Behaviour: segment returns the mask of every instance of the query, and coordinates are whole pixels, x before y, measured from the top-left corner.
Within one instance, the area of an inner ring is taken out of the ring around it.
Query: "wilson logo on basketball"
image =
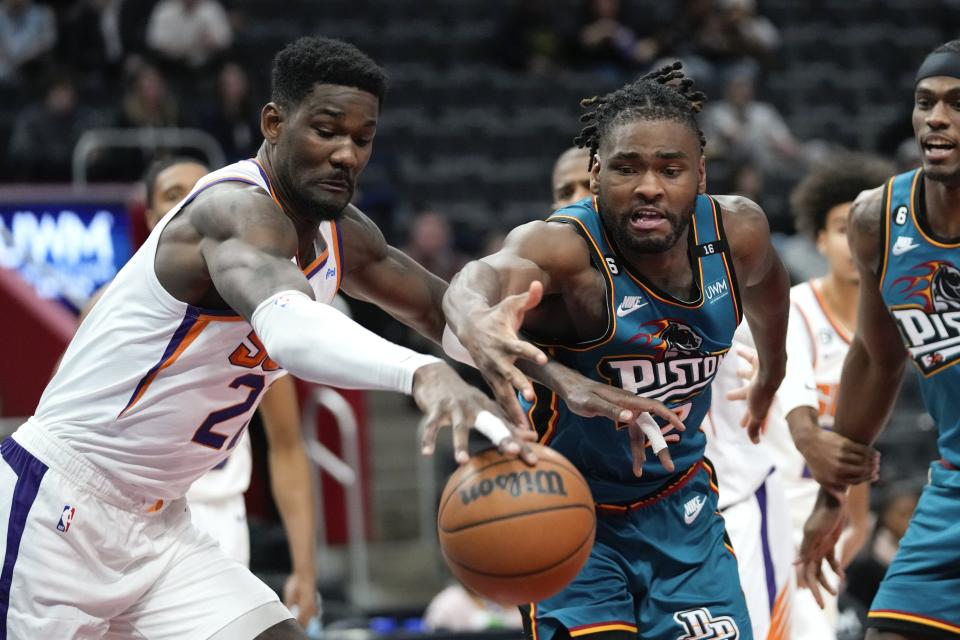
[[[466,505],[479,499],[490,495],[496,491],[505,491],[512,497],[517,498],[525,493],[529,494],[554,495],[567,496],[562,476],[556,471],[539,470],[532,473],[528,471],[515,472],[500,474],[493,479],[487,478],[459,491],[462,503]]]

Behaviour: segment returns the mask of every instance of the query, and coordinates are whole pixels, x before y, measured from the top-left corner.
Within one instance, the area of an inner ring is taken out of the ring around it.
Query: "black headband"
[[[915,85],[925,78],[937,76],[946,76],[960,79],[960,53],[948,51],[930,53],[921,65],[916,74],[915,81]]]

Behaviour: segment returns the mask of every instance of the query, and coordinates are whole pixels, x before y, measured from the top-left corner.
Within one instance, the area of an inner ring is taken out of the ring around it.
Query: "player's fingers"
[[[603,416],[615,422],[628,422],[632,420],[635,414],[632,410],[624,408],[600,396],[592,395],[584,406],[593,416]]]
[[[513,386],[507,380],[485,378],[489,386],[493,392],[498,405],[505,413],[510,422],[518,428],[522,429],[531,430],[527,416],[520,404]]]
[[[752,380],[754,373],[754,369],[742,368],[737,370],[736,375],[739,378],[745,380]]]
[[[511,342],[506,349],[507,352],[514,356],[535,362],[543,365],[547,360],[547,356],[543,351],[532,344],[523,340],[517,340]]]
[[[431,455],[435,452],[437,435],[441,426],[438,413],[434,412],[422,419],[420,428],[421,432],[421,451],[423,455]]]
[[[506,371],[506,375],[512,387],[522,394],[527,401],[533,401],[535,397],[533,386],[530,380],[518,368],[511,366]]]
[[[471,425],[466,422],[465,417],[459,409],[455,409],[452,418],[453,444],[455,460],[459,464],[465,464],[469,459],[468,445],[469,439],[469,432]]]
[[[743,387],[731,391],[726,394],[726,399],[730,401],[739,401],[746,400],[748,396],[749,387]]]
[[[755,419],[751,414],[747,420],[746,426],[748,435],[751,441],[755,444],[759,443],[760,439],[760,434],[762,427],[762,421]]]
[[[523,305],[520,310],[526,311],[535,308],[542,300],[544,290],[542,282],[535,280],[529,284],[528,291],[521,295]]]
[[[675,443],[680,441],[681,437],[677,434],[670,434],[672,435],[665,436],[664,440],[668,443]]]
[[[759,360],[757,352],[754,350],[739,344],[736,348],[736,353],[742,358],[752,365],[754,369],[758,366]]]
[[[661,463],[665,470],[672,473],[675,469],[675,466],[673,462],[668,448],[664,447],[657,455]]]
[[[827,554],[826,558],[830,566],[840,579],[843,580],[845,576],[844,571],[835,552],[832,548],[831,551]],[[827,588],[833,596],[838,594],[838,585],[830,585]]]
[[[635,423],[630,423],[628,426],[633,462],[633,472],[636,477],[641,477],[644,463],[646,458],[645,449],[645,436],[639,426]]]
[[[677,430],[682,432],[686,430],[686,427],[678,415],[660,402],[646,400],[646,406],[643,411],[657,416],[666,421]]]

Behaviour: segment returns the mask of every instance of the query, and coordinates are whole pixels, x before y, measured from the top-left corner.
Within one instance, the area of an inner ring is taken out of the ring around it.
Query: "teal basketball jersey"
[[[631,271],[606,233],[594,198],[585,199],[551,214],[548,221],[568,223],[588,242],[594,267],[603,275],[606,287],[608,325],[603,334],[581,344],[557,345],[543,344],[555,359],[592,379],[661,401],[680,415],[686,427],[680,441],[669,446],[678,475],[704,457],[705,435],[699,427],[710,406],[710,385],[731,344],[733,334],[741,319],[741,307],[732,263],[722,227],[720,207],[710,196],[698,195],[689,233],[689,248],[697,294],[692,301],[677,300]],[[634,477],[627,426],[602,417],[584,418],[571,413],[556,395],[538,384],[535,402],[526,406],[542,441],[563,454],[584,474],[598,503],[621,504],[633,502],[668,484],[672,477],[649,450],[642,477]]]
[[[955,396],[960,390],[960,370],[954,366],[960,360],[960,243],[937,237],[926,222],[922,171],[918,169],[891,178],[885,187],[882,221],[883,255],[880,274],[881,294],[899,330],[910,357],[920,374],[920,384],[925,405],[938,426],[938,444],[941,456],[952,465],[960,466],[960,407]]]

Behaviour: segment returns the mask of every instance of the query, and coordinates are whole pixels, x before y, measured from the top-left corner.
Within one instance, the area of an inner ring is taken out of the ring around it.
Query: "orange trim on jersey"
[[[868,618],[885,618],[904,621],[952,632],[960,635],[960,627],[941,619],[893,610],[871,610],[868,614]]]
[[[267,178],[265,181],[267,186],[268,192],[271,197],[277,205],[282,211],[284,208],[276,194],[270,181]],[[260,169],[263,173],[264,176],[267,176],[265,169],[261,163],[255,158],[252,158],[251,161],[255,163]]]
[[[926,233],[920,223],[916,214],[915,197],[916,188],[920,177],[923,172],[919,169],[915,174],[911,187],[909,199],[909,206],[912,218],[915,226],[921,235],[926,241],[935,246],[941,248],[946,248],[951,249],[960,247],[960,242],[956,243],[945,243],[934,239]]]
[[[164,502],[162,499],[159,499],[154,502],[152,506],[147,509],[147,513],[154,513],[159,511],[163,508]]]
[[[771,621],[767,636],[767,640],[787,640],[790,636],[790,601],[786,596],[791,591],[789,581],[781,590],[776,599],[771,614]]]
[[[140,400],[161,371],[172,365],[186,350],[190,345],[211,322],[232,322],[243,321],[243,317],[235,316],[222,316],[207,314],[199,314],[184,336],[176,343],[176,337],[171,339],[171,343],[176,345],[173,351],[152,368],[140,381],[134,395],[118,416],[118,420],[127,414]]]
[[[737,556],[732,546],[725,542],[724,543],[724,547],[725,547],[727,551],[731,553],[736,560]]]
[[[631,272],[625,263],[623,266],[623,271],[629,278],[649,295],[663,303],[682,308],[689,309],[699,309],[705,304],[704,285],[703,266],[701,263],[701,258],[695,256],[700,283],[699,292],[699,301],[685,302],[677,299],[669,300],[658,294]],[[698,244],[698,237],[696,229],[696,221],[694,215],[694,220],[690,227],[693,231],[693,241],[694,245]],[[609,246],[614,247],[607,234],[605,229],[601,228],[605,240]]]
[[[604,267],[604,276],[607,280],[610,303],[608,310],[609,322],[608,333],[594,341],[587,341],[592,343],[587,346],[579,347],[565,345],[542,343],[541,346],[558,348],[570,351],[582,352],[591,350],[604,345],[616,335],[617,317],[615,311],[615,289],[612,276],[609,271],[609,266],[604,259],[604,255],[583,222],[575,217],[566,215],[552,215],[546,221],[568,220],[577,224],[583,231],[585,236],[593,246]],[[594,197],[594,204],[596,207],[596,197]]]
[[[816,301],[820,307],[823,314],[838,335],[849,345],[852,340],[852,336],[847,329],[835,316],[826,303],[818,289],[817,285],[820,281],[811,278],[809,285],[814,295]]]
[[[603,512],[623,514],[637,509],[647,507],[676,492],[688,483],[698,470],[704,466],[704,461],[701,459],[691,467],[671,484],[660,490],[648,497],[627,505],[620,505],[601,503],[596,503],[596,509]]]
[[[895,178],[890,178],[886,185],[883,201],[886,205],[882,213],[885,230],[881,255],[881,261],[879,277],[879,288],[882,293],[883,286],[888,264],[888,252],[890,247],[891,217],[892,204],[891,200],[893,183]]]
[[[341,252],[340,243],[341,240],[340,231],[336,221],[330,221],[331,235],[332,240],[331,241],[333,246],[331,250],[334,257],[335,265],[337,272],[337,281],[336,285],[338,292],[339,290],[343,273]]]
[[[709,485],[712,490],[719,495],[720,492],[718,484],[715,479],[715,471],[712,466],[712,464],[704,460],[702,465],[708,474],[709,478]]]
[[[570,637],[577,637],[612,631],[623,631],[635,634],[638,630],[637,626],[621,621],[611,621],[607,622],[596,623],[569,628],[568,630]]]
[[[329,255],[329,248],[325,248],[308,266],[302,268],[303,273],[309,278],[326,262]]]
[[[542,438],[540,440],[540,444],[547,445],[552,440],[559,417],[559,411],[557,410],[558,394],[554,393],[551,393],[551,400],[550,407],[551,413],[547,423],[547,427]]]
[[[800,315],[808,334],[813,352],[813,368],[816,369],[818,358],[818,349],[816,340],[812,330],[812,326],[806,314],[798,304],[791,302],[793,306]]]
[[[539,640],[539,636],[537,628],[536,615],[536,603],[532,602],[530,604],[529,615],[531,627],[532,640]]]

